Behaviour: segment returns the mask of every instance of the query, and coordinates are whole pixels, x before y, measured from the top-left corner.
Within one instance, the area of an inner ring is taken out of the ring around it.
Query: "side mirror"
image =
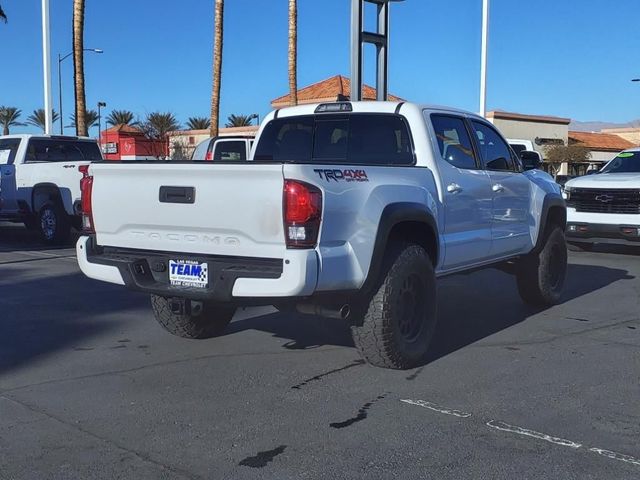
[[[542,158],[540,153],[536,151],[525,151],[520,152],[520,157],[522,161],[524,170],[526,171],[529,170],[538,169],[542,164]]]
[[[593,169],[592,170],[588,170],[586,173],[586,175],[591,175],[598,174],[599,172],[599,170]]]

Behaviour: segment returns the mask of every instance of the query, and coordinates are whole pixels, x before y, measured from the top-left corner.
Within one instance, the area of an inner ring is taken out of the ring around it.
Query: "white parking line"
[[[542,433],[520,427],[510,425],[506,423],[494,420],[490,420],[486,425],[494,429],[543,440],[554,444],[568,447],[576,449],[581,447],[583,445],[572,441],[552,436]]]
[[[449,415],[461,418],[467,418],[472,416],[472,414],[449,408],[445,407],[429,402],[421,400],[403,399],[399,401],[409,404],[418,406],[432,410],[440,413]]]
[[[606,457],[620,461],[640,466],[640,459],[634,458],[634,457],[606,450],[597,448],[590,448],[589,451],[593,452]]]

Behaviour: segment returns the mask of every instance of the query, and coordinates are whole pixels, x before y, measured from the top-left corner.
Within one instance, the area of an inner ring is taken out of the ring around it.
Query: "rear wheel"
[[[527,303],[537,306],[550,306],[559,303],[566,278],[568,256],[566,242],[563,229],[555,226],[547,237],[544,245],[540,251],[531,253],[519,261],[516,267],[516,275],[518,288],[521,298]]]
[[[54,203],[47,203],[40,209],[38,217],[38,224],[42,238],[47,244],[56,245],[62,244],[68,241],[70,234],[71,226],[69,217],[60,202]]]
[[[394,246],[387,255],[382,280],[377,289],[371,296],[364,318],[351,328],[355,344],[366,361],[376,366],[395,369],[406,369],[414,367],[424,359],[436,324],[436,280],[434,270],[427,252],[420,246],[413,244],[400,244]]]
[[[159,324],[170,333],[183,338],[194,339],[205,339],[221,335],[233,318],[236,308],[228,305],[215,304],[204,302],[192,302],[188,300],[177,300],[151,294],[151,303],[154,315]]]

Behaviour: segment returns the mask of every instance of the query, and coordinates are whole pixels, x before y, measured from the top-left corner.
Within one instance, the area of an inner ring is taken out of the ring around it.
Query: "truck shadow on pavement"
[[[101,316],[142,306],[145,299],[124,290],[110,287],[98,282],[89,281],[80,273],[47,276],[35,279],[31,276],[22,281],[19,272],[4,268],[0,273],[0,289],[2,293],[0,297],[0,378],[9,371],[66,348],[73,348],[85,340],[110,330],[118,328],[119,323],[111,319],[102,319]]]
[[[28,229],[21,224],[16,224],[4,222],[0,222],[0,253],[6,253],[19,250],[24,251],[54,250],[71,249],[75,248],[75,244],[80,235],[76,230],[72,230],[71,235],[68,241],[65,245],[46,245],[38,232]]]
[[[485,270],[466,275],[457,275],[440,280],[438,299],[439,315],[438,325],[431,344],[430,352],[424,363],[427,364],[489,336],[520,323],[543,310],[528,306],[522,302],[517,291],[514,277],[495,270]],[[338,346],[353,347],[347,322],[293,314],[275,314],[234,321],[227,330],[230,334],[252,329],[269,333],[286,341],[282,346],[287,349],[304,350],[327,346]],[[570,264],[569,268],[563,303],[573,300],[601,289],[618,281],[636,279],[625,270],[599,266]]]

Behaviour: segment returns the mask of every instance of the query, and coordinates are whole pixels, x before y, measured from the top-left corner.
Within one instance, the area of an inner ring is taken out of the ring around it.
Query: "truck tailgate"
[[[98,245],[147,250],[247,257],[282,258],[286,251],[282,213],[283,173],[281,164],[265,165],[246,164],[238,165],[202,163],[105,163],[92,164],[90,171],[94,178],[92,200],[94,222]]]

